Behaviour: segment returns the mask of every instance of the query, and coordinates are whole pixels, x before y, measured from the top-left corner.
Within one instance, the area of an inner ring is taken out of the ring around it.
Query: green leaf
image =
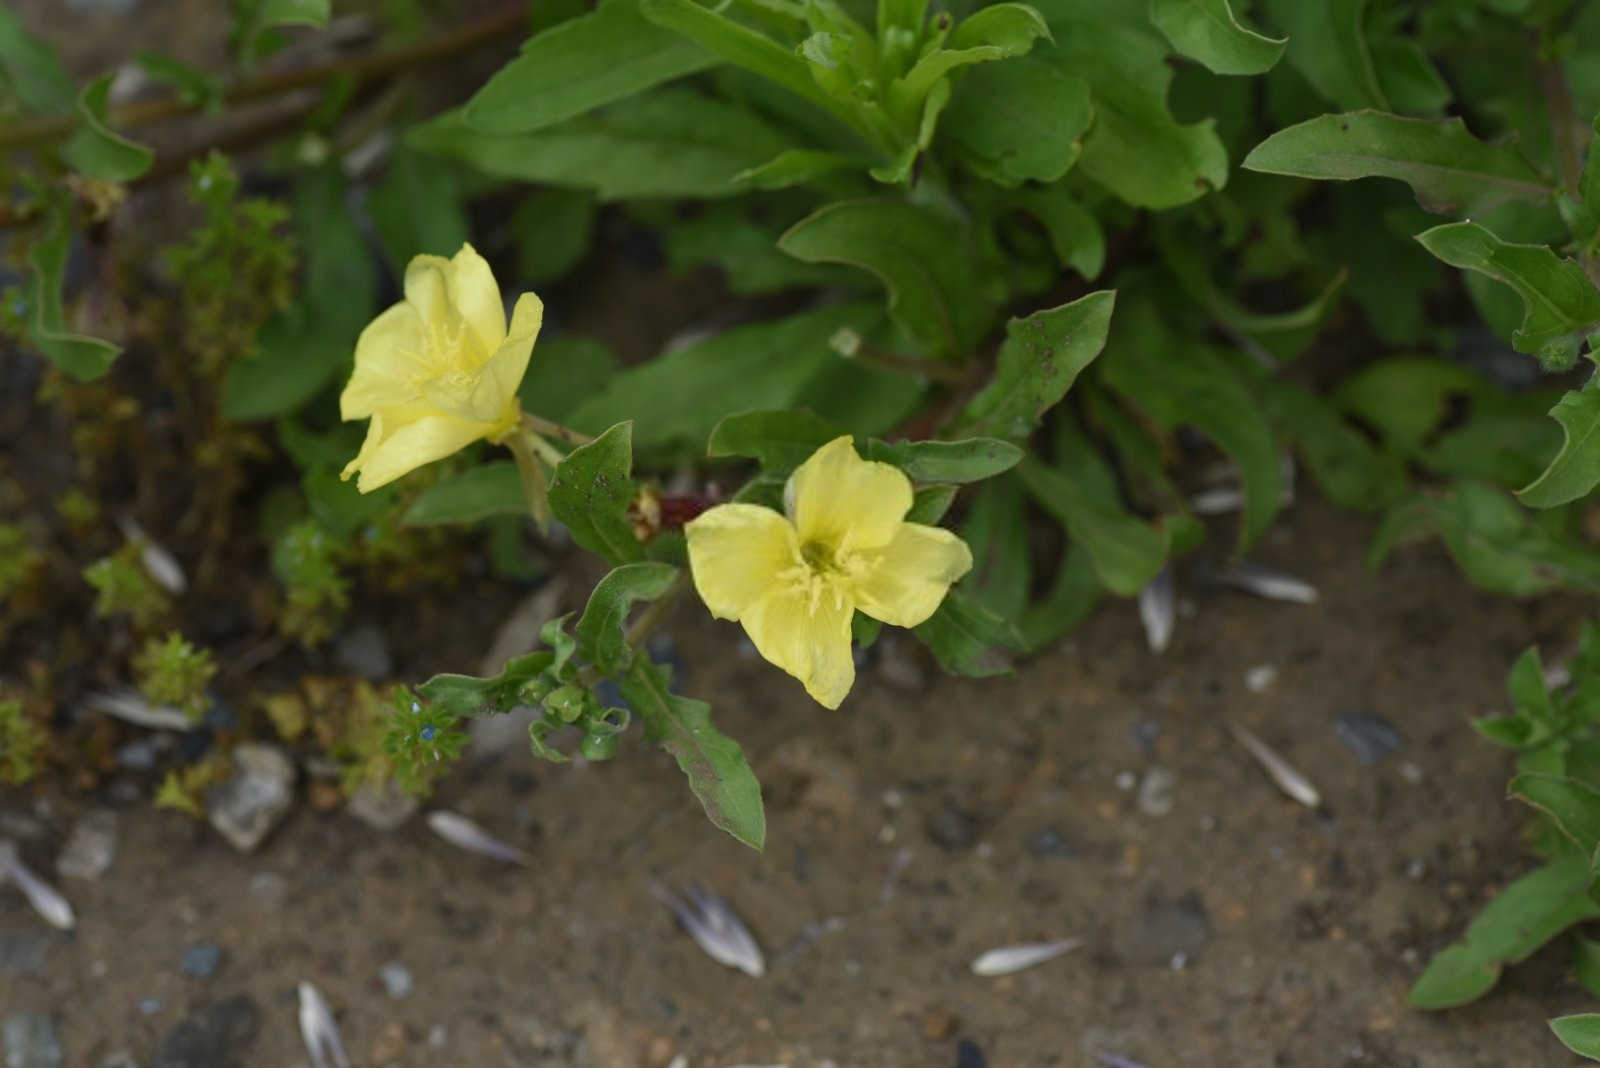
[[[1367,0],[1268,0],[1266,7],[1274,22],[1288,36],[1287,59],[1325,99],[1344,109],[1370,107],[1386,110],[1390,105],[1379,83],[1363,29],[1363,17]]]
[[[787,149],[766,163],[734,175],[734,181],[749,188],[761,190],[778,190],[811,183],[847,170],[860,170],[866,165],[860,158],[836,152],[808,149]]]
[[[64,321],[62,289],[72,234],[67,207],[62,198],[52,197],[48,203],[45,231],[29,251],[28,261],[32,271],[31,295],[27,329],[29,341],[53,364],[80,381],[91,381],[102,377],[122,350],[110,342],[71,331]]]
[[[561,278],[581,262],[589,250],[597,216],[595,196],[587,190],[551,187],[534,191],[525,197],[511,217],[510,228],[517,245],[519,270],[523,283],[530,286],[551,282]]]
[[[368,199],[369,212],[393,269],[402,276],[409,261],[418,253],[452,257],[470,238],[470,230],[454,170],[442,161],[402,147],[391,156],[387,174]]]
[[[1264,73],[1275,65],[1283,54],[1287,41],[1268,37],[1247,28],[1238,21],[1227,0],[1151,0],[1151,20],[1177,51],[1198,61],[1214,73],[1225,75],[1247,75]]]
[[[337,163],[331,163],[303,177],[294,195],[295,229],[305,264],[305,280],[298,301],[285,313],[268,322],[257,339],[256,353],[230,366],[223,384],[222,413],[229,420],[249,420],[275,416],[299,407],[351,366],[357,337],[370,319],[378,284],[365,239],[345,201],[345,179]]]
[[[435,484],[423,491],[405,512],[404,523],[409,526],[420,526],[474,522],[497,515],[526,515],[527,507],[516,465],[510,461],[495,461],[475,466]]]
[[[1099,223],[1094,214],[1082,205],[1066,187],[1066,183],[1056,183],[1048,186],[1022,189],[1011,195],[1010,202],[1036,219],[1046,230],[1051,246],[1062,266],[1075,270],[1086,280],[1092,281],[1100,274],[1105,262],[1105,238]]]
[[[1016,625],[1023,640],[1023,650],[1028,653],[1037,652],[1087,619],[1100,599],[1104,588],[1097,575],[1091,554],[1085,546],[1075,542],[1062,558],[1048,595],[1024,609]]]
[[[1504,965],[1521,961],[1560,932],[1581,921],[1600,916],[1600,907],[1589,897],[1590,870],[1587,856],[1571,856],[1534,870],[1503,889],[1470,924],[1463,939],[1437,955],[1413,987],[1407,1000],[1413,1008],[1442,1009],[1469,1003],[1488,991],[1497,980]]]
[[[1107,4],[1100,0],[1044,0],[1038,6],[1046,16],[1056,45],[1039,45],[1032,54],[1089,83],[1095,123],[1085,139],[1078,168],[1117,197],[1137,207],[1164,208],[1187,203],[1225,185],[1228,175],[1227,153],[1210,119],[1187,125],[1178,122],[1169,111],[1167,99],[1172,72],[1167,64],[1168,44],[1147,22],[1148,9],[1137,3]]]
[[[1553,1018],[1546,1022],[1554,1034],[1571,1051],[1592,1060],[1600,1060],[1600,1013],[1582,1013]]]
[[[1378,510],[1394,504],[1406,491],[1406,476],[1402,465],[1393,454],[1385,454],[1322,397],[1285,382],[1264,378],[1258,385],[1259,394],[1268,415],[1281,433],[1293,440],[1305,464],[1322,491],[1340,507],[1366,511]]]
[[[1016,619],[1027,605],[1033,579],[1025,496],[1019,482],[1013,478],[996,478],[979,486],[959,532],[973,554],[972,572],[961,582],[961,589],[980,605],[1002,619]]]
[[[134,56],[135,60],[152,79],[174,86],[183,102],[209,115],[220,114],[224,105],[223,86],[218,78],[203,70],[166,55],[150,51],[139,51]]]
[[[1045,413],[1063,398],[1077,377],[1104,348],[1115,300],[1115,291],[1103,290],[1086,295],[1073,302],[1008,321],[1005,340],[998,353],[994,377],[968,402],[959,425],[964,432],[993,433],[1015,438],[1025,437],[1037,426]]]
[[[962,76],[941,119],[941,129],[974,171],[1000,184],[1012,187],[1029,180],[1051,183],[1062,177],[1080,157],[1082,140],[1094,117],[1088,84],[1051,63],[1025,56],[978,67]]]
[[[966,355],[988,329],[997,298],[980,274],[965,234],[943,216],[901,200],[875,199],[831,203],[795,225],[779,238],[779,248],[805,262],[845,263],[876,274],[888,290],[889,310],[911,333],[937,351],[953,356]]]
[[[710,719],[710,705],[671,693],[668,671],[639,656],[619,683],[620,692],[646,726],[648,737],[672,753],[711,822],[755,850],[764,848],[765,820],[759,784],[738,744],[717,731]]]
[[[708,457],[742,456],[757,459],[765,475],[785,476],[806,460],[821,446],[845,433],[838,425],[807,410],[758,410],[735,413],[722,418],[711,432],[706,451]]]
[[[997,3],[981,8],[957,25],[948,40],[948,47],[939,47],[925,52],[905,75],[890,84],[887,97],[891,114],[911,115],[916,113],[939,81],[958,68],[1026,55],[1039,37],[1050,38],[1050,29],[1037,9],[1023,3]]]
[[[597,584],[576,627],[578,646],[580,653],[605,674],[614,675],[627,669],[632,663],[635,651],[627,644],[624,627],[627,617],[635,602],[657,600],[673,586],[680,573],[678,568],[663,563],[641,562],[616,567]]]
[[[64,157],[78,171],[90,177],[112,182],[127,182],[139,177],[149,170],[154,160],[154,151],[119,135],[106,124],[107,97],[114,74],[107,74],[88,84],[77,97],[77,111],[81,125],[62,149]]]
[[[1118,502],[1095,491],[1079,467],[1087,459],[1077,454],[1057,458],[1058,466],[1048,466],[1033,458],[1024,459],[1015,469],[1034,499],[1064,525],[1072,539],[1086,547],[1100,582],[1121,596],[1134,596],[1159,572],[1166,559],[1170,534],[1165,529],[1142,521],[1124,510]],[[1090,448],[1086,442],[1081,443],[1083,451]]]
[[[930,525],[937,525],[953,503],[959,488],[953,485],[931,485],[915,489],[912,506],[905,516],[905,521]]]
[[[286,25],[326,26],[331,14],[331,0],[243,0],[235,5],[236,17],[234,36],[241,50],[241,57],[246,66],[253,64],[263,52],[265,43],[262,37],[275,27]]]
[[[1533,773],[1516,775],[1508,785],[1507,795],[1537,808],[1551,820],[1559,831],[1574,843],[1593,864],[1600,841],[1600,791],[1585,783],[1566,777]]]
[[[1591,377],[1582,390],[1568,391],[1549,413],[1561,426],[1564,438],[1560,453],[1537,479],[1516,493],[1525,505],[1538,508],[1556,507],[1586,496],[1600,483],[1600,377]]]
[[[1554,704],[1545,679],[1541,656],[1537,647],[1530,647],[1521,654],[1508,674],[1508,696],[1519,717],[1539,729],[1539,734],[1547,734],[1557,726]]]
[[[1558,257],[1548,246],[1504,243],[1492,232],[1470,221],[1439,225],[1417,236],[1417,240],[1438,258],[1453,266],[1479,272],[1514,289],[1524,302],[1524,318],[1512,341],[1518,351],[1536,356],[1546,367],[1557,369],[1569,367],[1576,359],[1583,339],[1600,328],[1600,292],[1575,261]]]
[[[1494,389],[1485,379],[1457,364],[1426,357],[1397,357],[1378,361],[1340,383],[1332,395],[1335,403],[1377,432],[1387,450],[1408,458],[1417,454],[1445,416],[1452,398],[1463,397],[1475,400]]]
[[[568,424],[589,432],[623,419],[636,419],[637,447],[685,446],[698,454],[716,424],[730,411],[788,408],[809,402],[801,398],[807,384],[826,367],[838,365],[851,369],[830,346],[830,339],[842,328],[867,333],[883,313],[867,304],[831,305],[776,321],[738,327],[622,372],[568,416]]]
[[[554,664],[555,656],[550,650],[540,650],[509,660],[496,676],[476,677],[457,674],[437,674],[416,688],[417,693],[429,703],[456,717],[480,717],[508,713],[520,704],[535,703],[544,695],[534,695],[524,690]]]
[[[901,469],[914,481],[936,483],[969,483],[991,478],[1014,467],[1023,457],[1023,451],[1011,442],[990,438],[971,438],[957,441],[928,440],[887,442],[876,439],[869,440],[863,454],[865,459],[889,463]]]
[[[1424,117],[1435,117],[1441,115],[1452,98],[1452,90],[1417,41],[1397,38],[1390,38],[1371,42],[1371,51],[1380,86],[1395,112]]]
[[[1572,962],[1575,975],[1579,982],[1591,996],[1600,997],[1600,942],[1586,937],[1580,931],[1573,931],[1573,951]]]
[[[616,357],[609,347],[596,339],[568,334],[559,334],[553,337],[539,339],[518,392],[520,403],[529,411],[558,422],[570,423],[570,414],[603,389],[616,372]]]
[[[626,515],[637,491],[632,478],[632,422],[619,422],[593,441],[573,450],[557,465],[550,485],[549,500],[553,516],[568,527],[575,542],[614,565],[641,560],[644,551]]]
[[[782,252],[777,245],[778,231],[749,217],[744,204],[714,205],[694,218],[672,225],[665,235],[668,259],[676,271],[702,264],[713,264],[720,267],[730,291],[741,294],[759,294],[803,286],[871,289],[871,281],[850,268],[841,265],[804,263]]]
[[[57,113],[67,111],[73,106],[74,96],[72,80],[50,43],[28,32],[21,19],[6,5],[0,5],[0,69],[5,81],[27,111],[37,113]]]
[[[930,650],[942,668],[951,673],[972,677],[985,677],[1011,673],[1011,662],[1005,651],[1020,651],[1022,641],[1013,624],[985,608],[958,590],[951,590],[932,616],[914,629],[914,633]]]
[[[1320,116],[1276,132],[1254,148],[1241,165],[1255,171],[1319,179],[1346,180],[1374,176],[1398,179],[1410,185],[1421,207],[1438,214],[1478,214],[1507,199],[1542,200],[1554,191],[1511,146],[1487,144],[1474,138],[1459,118],[1436,120],[1408,118],[1372,111]]]
[[[528,133],[570,119],[666,82],[714,66],[718,59],[679,34],[643,18],[637,0],[608,0],[593,11],[560,22],[525,41],[520,55],[492,76],[467,103],[463,117],[471,128],[490,134]]]
[[[758,166],[787,147],[786,137],[747,110],[686,88],[668,87],[631,98],[531,134],[490,135],[469,127],[457,110],[413,129],[406,140],[415,149],[457,159],[491,176],[595,190],[603,201],[639,197],[722,197],[744,192],[733,176]]]

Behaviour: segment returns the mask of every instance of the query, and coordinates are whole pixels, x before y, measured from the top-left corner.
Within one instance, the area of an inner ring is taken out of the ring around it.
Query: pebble
[[[1245,673],[1244,679],[1246,687],[1250,692],[1259,694],[1264,692],[1273,685],[1277,677],[1277,669],[1272,664],[1263,664],[1249,668]]]
[[[1176,958],[1186,963],[1194,959],[1211,939],[1211,922],[1198,894],[1191,893],[1172,901],[1153,898],[1128,922],[1119,929],[1114,938],[1114,946],[1118,957],[1131,962],[1171,966]]]
[[[182,954],[180,968],[184,974],[193,978],[206,979],[211,977],[220,969],[224,955],[221,947],[213,943],[203,942],[186,948]]]
[[[420,798],[407,793],[390,780],[385,780],[381,786],[369,782],[363,783],[350,798],[346,807],[349,812],[367,825],[384,832],[394,831],[410,819],[420,807]]]
[[[139,1068],[138,1062],[131,1053],[125,1050],[119,1050],[105,1056],[99,1063],[97,1068]]]
[[[1139,786],[1137,797],[1138,808],[1145,814],[1154,817],[1162,817],[1168,815],[1175,806],[1174,788],[1176,781],[1176,775],[1166,768],[1154,767],[1146,772]]]
[[[1335,731],[1340,740],[1353,752],[1363,765],[1373,765],[1403,745],[1404,738],[1395,727],[1380,717],[1362,714],[1341,715],[1336,721]]]
[[[335,656],[339,665],[355,675],[371,680],[382,680],[392,677],[394,669],[393,659],[386,636],[378,626],[369,622],[354,627],[344,633],[336,643]]]
[[[245,994],[203,1006],[188,1016],[164,1036],[155,1054],[151,1068],[239,1068],[242,1062],[239,1058],[254,1041],[260,1028],[260,1012],[254,1000]]]
[[[145,1016],[153,1016],[161,1012],[164,1003],[160,1000],[155,998],[144,998],[139,1001],[137,1007],[140,1013]]]
[[[116,853],[117,815],[111,810],[99,809],[87,813],[75,823],[56,862],[57,871],[61,876],[96,881],[111,865]]]
[[[294,765],[281,749],[266,744],[242,743],[233,750],[234,775],[229,779],[207,791],[207,812],[210,823],[236,848],[243,852],[253,851],[286,815],[293,802]]]
[[[962,1038],[957,1044],[956,1055],[956,1068],[986,1068],[986,1059],[979,1046],[972,1039]]]
[[[1059,829],[1054,826],[1047,826],[1036,831],[1029,835],[1025,844],[1028,851],[1034,855],[1068,859],[1075,857],[1077,852]]]
[[[129,770],[142,771],[154,770],[159,758],[159,748],[152,738],[147,738],[125,744],[115,751],[115,759],[118,765]]]
[[[42,1014],[22,1013],[6,1018],[0,1028],[6,1068],[60,1068],[66,1061],[51,1017]]]
[[[42,972],[51,944],[51,938],[46,932],[33,928],[0,929],[0,976],[36,975]]]
[[[389,997],[399,999],[407,997],[413,990],[413,977],[405,966],[397,962],[387,962],[379,968],[379,976]]]
[[[926,829],[929,838],[936,844],[950,851],[956,851],[969,848],[977,842],[980,831],[977,819],[947,802],[942,804],[927,820]]]

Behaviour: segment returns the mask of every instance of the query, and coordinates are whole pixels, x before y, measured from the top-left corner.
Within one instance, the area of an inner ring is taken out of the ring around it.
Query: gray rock
[[[386,636],[378,626],[369,622],[354,627],[341,636],[336,645],[335,655],[340,666],[357,675],[372,680],[382,680],[392,676],[394,668],[392,655]]]
[[[221,966],[224,954],[221,947],[213,943],[198,943],[185,949],[181,957],[180,970],[186,975],[194,978],[207,979],[214,975]]]
[[[159,749],[153,739],[147,738],[125,744],[116,750],[115,759],[119,766],[132,770],[141,771],[153,770],[159,758]]]
[[[234,773],[233,777],[207,791],[207,814],[211,825],[239,850],[247,852],[256,848],[287,813],[293,801],[294,765],[281,749],[274,746],[245,742],[233,750]]]
[[[242,1055],[254,1041],[260,1026],[259,1010],[254,1000],[245,995],[241,995],[203,1006],[188,1016],[164,1036],[152,1062],[152,1068],[240,1068]]]
[[[1180,967],[1194,958],[1209,941],[1212,932],[1209,917],[1198,895],[1191,893],[1171,902],[1153,896],[1140,912],[1118,930],[1114,939],[1116,955],[1126,961]]]
[[[46,932],[33,928],[9,929],[0,929],[0,976],[37,975],[41,973],[51,945],[51,938]]]
[[[413,987],[412,975],[406,967],[397,962],[388,962],[380,967],[379,974],[388,996],[398,999],[407,997],[412,991]]]
[[[66,1061],[51,1018],[43,1014],[22,1013],[8,1017],[0,1027],[0,1048],[3,1048],[5,1068],[60,1068]]]
[[[929,838],[938,845],[948,850],[954,851],[970,848],[978,839],[980,832],[978,820],[970,814],[947,802],[942,804],[928,819],[926,828]]]
[[[1137,799],[1139,809],[1148,816],[1161,817],[1170,813],[1176,805],[1173,791],[1177,778],[1170,770],[1155,766],[1147,771],[1139,785]]]
[[[57,871],[61,876],[95,881],[110,867],[116,852],[118,819],[115,811],[99,809],[85,814],[73,827],[56,862]]]
[[[346,807],[349,812],[371,827],[386,832],[395,830],[404,824],[420,807],[420,799],[402,790],[392,780],[386,780],[381,786],[365,782],[350,798]]]

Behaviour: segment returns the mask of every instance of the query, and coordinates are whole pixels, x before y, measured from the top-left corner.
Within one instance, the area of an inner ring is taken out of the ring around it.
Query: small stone
[[[122,746],[115,751],[115,758],[118,765],[129,770],[142,771],[154,770],[159,758],[159,749],[152,739],[141,739]]]
[[[396,1020],[387,1024],[374,1041],[371,1053],[371,1059],[374,1065],[382,1066],[399,1060],[405,1055],[407,1047],[407,1039],[403,1025]]]
[[[448,1041],[448,1028],[442,1024],[435,1024],[430,1029],[427,1038],[428,1043],[432,1048],[439,1049],[444,1048]]]
[[[343,634],[336,644],[335,655],[338,664],[351,673],[370,680],[382,680],[391,677],[394,669],[392,656],[386,636],[380,628],[370,622],[358,625]]]
[[[245,853],[254,850],[287,813],[293,801],[294,765],[280,748],[256,743],[242,743],[233,750],[234,775],[206,792],[208,820],[234,847]]]
[[[0,929],[0,976],[37,975],[42,972],[51,944],[51,937],[42,930],[32,928],[10,929]]]
[[[962,1038],[957,1045],[956,1068],[986,1068],[986,1059],[979,1046],[972,1039]]]
[[[960,1018],[954,1013],[943,1010],[936,1010],[927,1014],[923,1020],[923,1033],[928,1039],[936,1041],[944,1041],[953,1036],[960,1022]]]
[[[1185,963],[1193,959],[1209,941],[1212,932],[1209,917],[1197,894],[1190,893],[1174,901],[1164,901],[1159,898],[1151,898],[1142,910],[1118,931],[1113,940],[1118,957],[1131,962],[1157,964],[1170,967],[1174,959],[1181,954]]]
[[[1424,776],[1421,767],[1410,761],[1401,762],[1399,769],[1401,776],[1408,784],[1415,785],[1420,784]]]
[[[1,1031],[5,1068],[60,1068],[66,1061],[51,1017],[42,1014],[22,1013],[6,1018]]]
[[[213,943],[199,943],[184,949],[181,959],[180,968],[184,975],[200,979],[208,979],[216,973],[221,966],[224,954],[221,947]]]
[[[151,1068],[240,1068],[242,1055],[254,1041],[260,1026],[260,1015],[255,1001],[247,996],[242,995],[203,1006],[188,1016],[164,1036],[156,1052]]]
[[[1356,756],[1363,765],[1375,764],[1402,745],[1405,740],[1397,729],[1380,717],[1361,714],[1342,715],[1336,721],[1335,730],[1338,737]]]
[[[404,824],[420,807],[420,799],[404,791],[391,780],[386,780],[381,786],[366,782],[350,797],[346,807],[350,813],[371,827],[386,832],[394,831]]]
[[[884,681],[894,688],[911,693],[921,693],[927,689],[930,681],[928,672],[919,660],[918,646],[895,635],[885,634],[876,642],[877,669]]]
[[[1162,817],[1169,814],[1175,806],[1174,789],[1176,778],[1175,774],[1166,768],[1154,767],[1147,771],[1139,786],[1137,798],[1138,807],[1145,814],[1154,817]]]
[[[1124,792],[1129,792],[1135,789],[1138,784],[1138,778],[1133,772],[1125,770],[1117,773],[1114,777],[1113,781],[1115,786],[1120,790]]]
[[[926,829],[929,838],[936,844],[950,851],[957,851],[969,848],[977,842],[980,832],[978,819],[947,802],[942,804],[928,819]]]
[[[110,810],[100,809],[88,813],[77,821],[70,832],[56,865],[60,876],[95,881],[110,867],[116,853],[117,814]]]
[[[1040,829],[1029,835],[1025,844],[1028,851],[1034,855],[1068,859],[1075,857],[1077,852],[1059,829],[1053,826],[1049,826]]]
[[[137,1007],[142,1016],[153,1016],[161,1012],[164,1003],[161,1000],[154,998],[144,998],[139,1001]]]
[[[1264,692],[1273,685],[1277,676],[1277,668],[1270,664],[1263,664],[1249,668],[1246,672],[1244,678],[1246,687],[1250,692],[1259,694]]]
[[[379,976],[389,997],[399,999],[407,997],[413,990],[413,977],[405,966],[397,962],[387,962],[379,968]]]
[[[139,1068],[138,1062],[129,1051],[119,1050],[105,1056],[99,1063],[97,1068]]]

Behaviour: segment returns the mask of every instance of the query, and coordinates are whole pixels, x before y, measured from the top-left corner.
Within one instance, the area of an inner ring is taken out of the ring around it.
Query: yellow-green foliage
[[[84,579],[98,592],[94,611],[100,618],[105,619],[120,613],[126,613],[137,627],[144,628],[157,621],[168,612],[171,606],[169,597],[149,575],[138,560],[138,547],[128,542],[112,556],[101,558],[83,570]]]
[[[137,684],[142,693],[153,702],[177,707],[192,720],[198,721],[203,714],[207,703],[205,689],[218,670],[208,649],[192,647],[178,632],[172,632],[163,640],[150,638],[133,660]]]
[[[38,764],[47,744],[46,732],[25,715],[20,699],[0,700],[0,782],[19,784],[28,782],[38,771]]]
[[[180,304],[184,347],[197,361],[202,374],[210,375],[251,350],[260,327],[273,315],[292,304],[295,255],[291,241],[277,230],[290,216],[284,205],[262,198],[237,198],[239,182],[226,157],[215,151],[191,166],[190,198],[204,210],[205,220],[181,243],[166,249],[167,264],[182,291]]]
[[[340,544],[313,520],[305,520],[288,529],[275,544],[272,559],[273,569],[286,588],[287,603],[279,620],[279,629],[309,647],[325,639],[341,619],[349,598],[349,582],[339,571]]]
[[[29,543],[26,532],[22,527],[14,524],[0,524],[0,601],[5,599],[28,584],[44,565],[44,555]]]

